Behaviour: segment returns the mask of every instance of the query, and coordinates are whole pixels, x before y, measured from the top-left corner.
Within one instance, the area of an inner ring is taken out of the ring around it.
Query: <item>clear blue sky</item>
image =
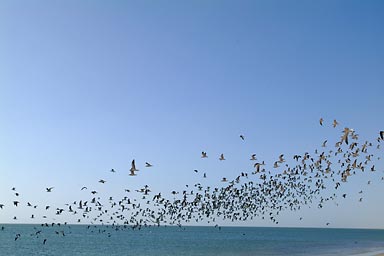
[[[62,205],[82,198],[82,185],[96,188],[101,196],[118,195],[125,188],[136,190],[147,184],[156,192],[168,193],[198,182],[220,186],[221,177],[235,178],[242,171],[254,171],[248,157],[254,152],[271,167],[279,155],[284,153],[287,159],[307,151],[312,152],[326,139],[337,141],[344,127],[354,128],[364,140],[375,141],[379,130],[384,130],[384,119],[381,113],[384,108],[384,3],[379,1],[87,1],[8,1],[0,2],[0,204],[6,204],[0,212],[0,222],[11,222],[16,213],[20,222],[29,222],[30,209],[23,205],[17,209],[11,205],[15,197],[11,188],[16,186],[22,203]],[[335,227],[384,227],[382,198],[384,182],[380,180],[384,170],[383,159],[376,162],[377,173],[364,175],[343,185],[350,197],[330,203],[322,209],[305,207],[301,213],[284,212],[280,222],[282,226],[323,226],[328,221]],[[128,176],[132,158],[141,172],[135,177]],[[272,225],[267,221],[255,219],[238,225]],[[358,202],[359,190],[364,190],[364,202]],[[335,117],[341,125],[334,129],[330,126]],[[200,159],[201,150],[208,153],[208,159]],[[45,187],[55,187],[53,193],[45,193]],[[323,128],[318,123],[320,116],[326,121]],[[227,161],[217,160],[221,153],[225,154]],[[143,167],[146,161],[154,164],[152,168]],[[100,178],[108,181],[103,185],[97,183]],[[201,177],[204,171],[208,177],[204,182]],[[366,186],[366,180],[372,180],[372,185]],[[244,133],[245,142],[238,137]],[[117,171],[113,174],[109,172],[112,167]]]

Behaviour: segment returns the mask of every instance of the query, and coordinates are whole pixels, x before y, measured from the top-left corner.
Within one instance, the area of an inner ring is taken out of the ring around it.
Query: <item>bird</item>
[[[80,189],[82,190],[87,189],[87,187],[85,186]]]
[[[338,124],[339,124],[336,119],[334,119],[333,124],[334,129]]]
[[[202,151],[201,156],[201,158],[207,158],[208,157],[206,152],[204,151]]]
[[[131,173],[134,172],[138,171],[138,169],[136,169],[135,163],[135,159],[133,159],[131,163],[131,168],[130,169]]]
[[[115,170],[113,168],[109,171],[115,173]]]
[[[99,182],[100,183],[104,184],[106,181],[102,179],[100,179]]]
[[[351,132],[353,132],[353,129],[351,129],[347,127],[345,129],[344,127],[343,134],[341,137],[341,142],[345,142],[348,146],[348,137]]]
[[[223,153],[220,155],[219,161],[220,160],[225,160]]]
[[[48,187],[50,188],[46,188],[46,192],[51,192],[54,187]]]
[[[4,205],[5,204],[0,204],[0,209],[3,209]]]
[[[146,166],[144,167],[152,167],[153,165],[147,162],[145,162]]]
[[[384,131],[380,131],[379,135],[380,134],[381,141],[382,140],[384,140]]]
[[[244,135],[240,135],[239,137],[244,141],[245,140]]]
[[[250,160],[254,161],[258,159],[256,159],[256,154],[252,154]]]
[[[320,118],[319,122],[322,127],[323,124],[323,118]]]
[[[327,140],[326,140],[322,143],[322,147],[326,147]]]

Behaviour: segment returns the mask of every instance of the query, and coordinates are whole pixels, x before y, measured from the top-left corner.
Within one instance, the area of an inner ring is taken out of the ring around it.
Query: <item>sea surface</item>
[[[254,255],[373,255],[384,251],[384,230],[354,229],[290,228],[235,227],[177,227],[173,226],[145,227],[139,229],[105,226],[67,225],[44,227],[40,225],[29,225],[3,224],[4,229],[0,231],[0,255],[123,255],[147,256],[152,255],[160,256],[169,255],[189,256],[194,255],[208,256],[219,255],[239,255],[243,256]]]

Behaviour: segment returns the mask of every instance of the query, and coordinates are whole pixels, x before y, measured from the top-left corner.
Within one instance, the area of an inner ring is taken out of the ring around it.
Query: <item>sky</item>
[[[31,220],[27,202],[38,205],[36,216],[40,216],[44,205],[63,205],[83,197],[81,186],[87,186],[98,190],[100,195],[121,195],[125,188],[133,190],[149,185],[153,193],[161,192],[165,195],[173,190],[184,190],[186,185],[201,182],[206,185],[219,186],[222,177],[234,178],[241,172],[253,172],[249,157],[254,153],[270,167],[281,153],[291,159],[293,155],[315,151],[326,138],[333,145],[339,138],[345,126],[356,130],[362,140],[375,141],[384,124],[382,116],[384,88],[384,3],[380,1],[214,1],[43,1],[3,0],[0,4],[0,186],[0,223],[42,222],[39,218]],[[384,192],[384,163],[380,158],[376,163],[377,172],[360,175],[344,184],[342,189],[351,196],[331,202],[321,209],[313,205],[296,212],[284,211],[280,217],[280,226],[322,227],[329,221],[331,227],[384,228],[382,196]],[[234,225],[273,226],[271,222],[258,218]],[[133,158],[140,172],[134,177],[128,176]],[[11,203],[16,198],[23,204],[16,208]],[[333,129],[332,120],[337,119],[340,125]],[[202,160],[201,151],[206,151],[209,157]],[[227,161],[217,160],[223,152]],[[54,187],[52,193],[45,193],[47,187]],[[145,168],[145,162],[150,162],[154,167]],[[13,186],[21,195],[15,198]],[[106,179],[106,184],[99,184],[98,179]],[[362,189],[364,201],[358,200]],[[322,116],[325,125],[318,125]],[[207,179],[201,179],[205,171]],[[18,221],[11,219],[17,214]]]

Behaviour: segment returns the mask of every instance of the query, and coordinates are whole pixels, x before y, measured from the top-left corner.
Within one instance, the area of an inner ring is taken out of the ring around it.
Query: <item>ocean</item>
[[[143,227],[139,229],[133,229],[129,226],[125,227],[73,225],[56,225],[47,227],[38,225],[3,224],[4,229],[0,230],[0,255],[95,255],[125,255],[146,256],[151,255],[162,256],[169,255],[190,256],[237,255],[245,256],[260,255],[374,255],[384,251],[384,230],[357,229],[309,228],[230,227],[162,226]]]

